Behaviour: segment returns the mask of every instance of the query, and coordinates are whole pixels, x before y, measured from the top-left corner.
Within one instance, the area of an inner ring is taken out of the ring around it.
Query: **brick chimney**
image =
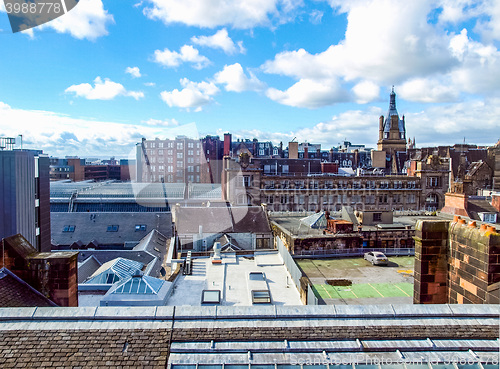
[[[50,299],[59,306],[78,306],[78,291],[77,262],[78,252],[49,252],[39,253],[22,235],[18,234],[2,240],[4,246],[0,248],[0,254],[1,266],[6,268],[37,290]]]
[[[492,195],[492,198],[491,205],[495,208],[500,212],[500,195]]]
[[[225,133],[224,136],[223,155],[225,156],[229,156],[231,155],[232,143],[232,135],[229,133]]]
[[[288,147],[288,154],[289,159],[298,159],[298,142],[289,142]]]
[[[449,192],[445,194],[445,205],[440,212],[453,215],[457,215],[464,216],[468,217],[467,206],[468,196],[464,194],[460,193],[453,193]]]

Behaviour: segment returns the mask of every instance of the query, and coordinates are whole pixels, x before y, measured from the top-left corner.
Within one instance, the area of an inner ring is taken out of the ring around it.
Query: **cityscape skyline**
[[[5,7],[0,2],[0,32],[4,55],[0,62],[3,72],[0,88],[0,136],[13,137],[23,134],[24,148],[37,148],[52,156],[126,157],[141,138],[164,138],[168,130],[195,126],[198,136],[232,134],[234,139],[247,138],[286,144],[293,139],[322,144],[323,149],[336,146],[344,140],[376,148],[378,117],[387,114],[389,92],[394,84],[400,114],[406,117],[407,138],[416,138],[417,147],[463,143],[491,145],[498,141],[500,104],[500,50],[499,5],[492,1],[425,1],[409,4],[386,0],[348,2],[264,0],[245,5],[243,1],[221,2],[210,8],[189,2],[153,0],[121,3],[97,0],[82,0],[74,10],[50,23],[21,34],[10,34]]]

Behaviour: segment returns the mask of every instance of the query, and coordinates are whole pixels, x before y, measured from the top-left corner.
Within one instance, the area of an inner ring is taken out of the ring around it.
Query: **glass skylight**
[[[103,264],[86,283],[93,284],[111,284],[129,277],[139,272],[143,268],[144,264],[139,262],[127,259],[122,258],[118,258]]]
[[[161,288],[165,281],[155,278],[147,276],[132,276],[113,291],[112,294],[157,294]]]

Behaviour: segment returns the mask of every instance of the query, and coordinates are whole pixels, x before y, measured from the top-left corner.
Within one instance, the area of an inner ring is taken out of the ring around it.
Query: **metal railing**
[[[303,251],[299,253],[296,253],[291,257],[296,258],[316,258],[335,257],[358,256],[363,256],[365,252],[378,251],[383,253],[387,256],[414,256],[415,252],[415,248],[357,248],[355,249],[343,249],[321,250]]]

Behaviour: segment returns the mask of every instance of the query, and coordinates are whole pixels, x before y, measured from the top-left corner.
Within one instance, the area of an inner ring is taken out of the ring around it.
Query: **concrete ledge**
[[[360,318],[365,317],[369,318],[374,317],[394,317],[395,315],[392,305],[334,305],[337,317],[353,317]]]
[[[452,305],[448,305],[452,312],[453,316],[461,316],[474,317],[478,316],[485,317],[494,317],[498,318],[500,314],[500,306],[496,305],[490,305],[486,304],[480,305],[462,304]]]
[[[417,220],[417,222],[415,226],[415,231],[428,232],[432,232],[447,233],[449,228],[450,221],[444,220],[436,220],[420,219],[422,220]]]
[[[273,322],[277,319],[283,322],[294,320],[309,323],[316,321],[342,320],[350,317],[361,321],[367,318],[372,319],[384,318],[388,321],[401,318],[453,318],[458,317],[469,318],[473,324],[477,323],[477,319],[484,321],[489,320],[498,322],[500,307],[496,305],[469,305],[424,304],[420,305],[333,305],[311,306],[277,306],[273,305],[261,306],[193,306],[99,307],[42,307],[0,308],[0,321],[14,321],[18,320],[31,321],[35,320],[40,321],[62,320],[69,321],[85,321],[148,320],[183,320],[200,321],[207,320],[246,321],[256,325],[261,321]]]
[[[243,318],[254,319],[259,318],[263,319],[270,318],[276,318],[276,310],[275,306],[271,305],[272,306],[217,306],[217,313],[216,317],[219,319]]]
[[[173,320],[174,316],[174,306],[158,306],[156,309],[155,319],[158,320]]]
[[[33,316],[33,319],[44,320],[93,320],[97,309],[97,307],[61,307],[57,308],[47,307],[38,307]]]
[[[445,304],[417,304],[413,305],[392,305],[396,317],[423,317],[421,316],[430,317],[435,316],[444,317],[448,317],[453,316],[452,310],[451,310],[449,305]]]
[[[97,321],[98,319],[109,320],[107,319],[114,320],[122,319],[129,320],[154,320],[156,312],[156,307],[152,306],[146,306],[144,307],[98,307],[94,317]]]
[[[0,321],[5,320],[23,320],[32,319],[34,314],[37,309],[36,307],[17,307],[15,308],[0,308]]]
[[[216,319],[216,306],[175,306],[174,318],[179,320],[186,319]]]
[[[319,305],[317,306],[308,305],[304,306],[276,306],[276,317],[279,318],[333,318],[337,316],[336,311],[334,305]]]

